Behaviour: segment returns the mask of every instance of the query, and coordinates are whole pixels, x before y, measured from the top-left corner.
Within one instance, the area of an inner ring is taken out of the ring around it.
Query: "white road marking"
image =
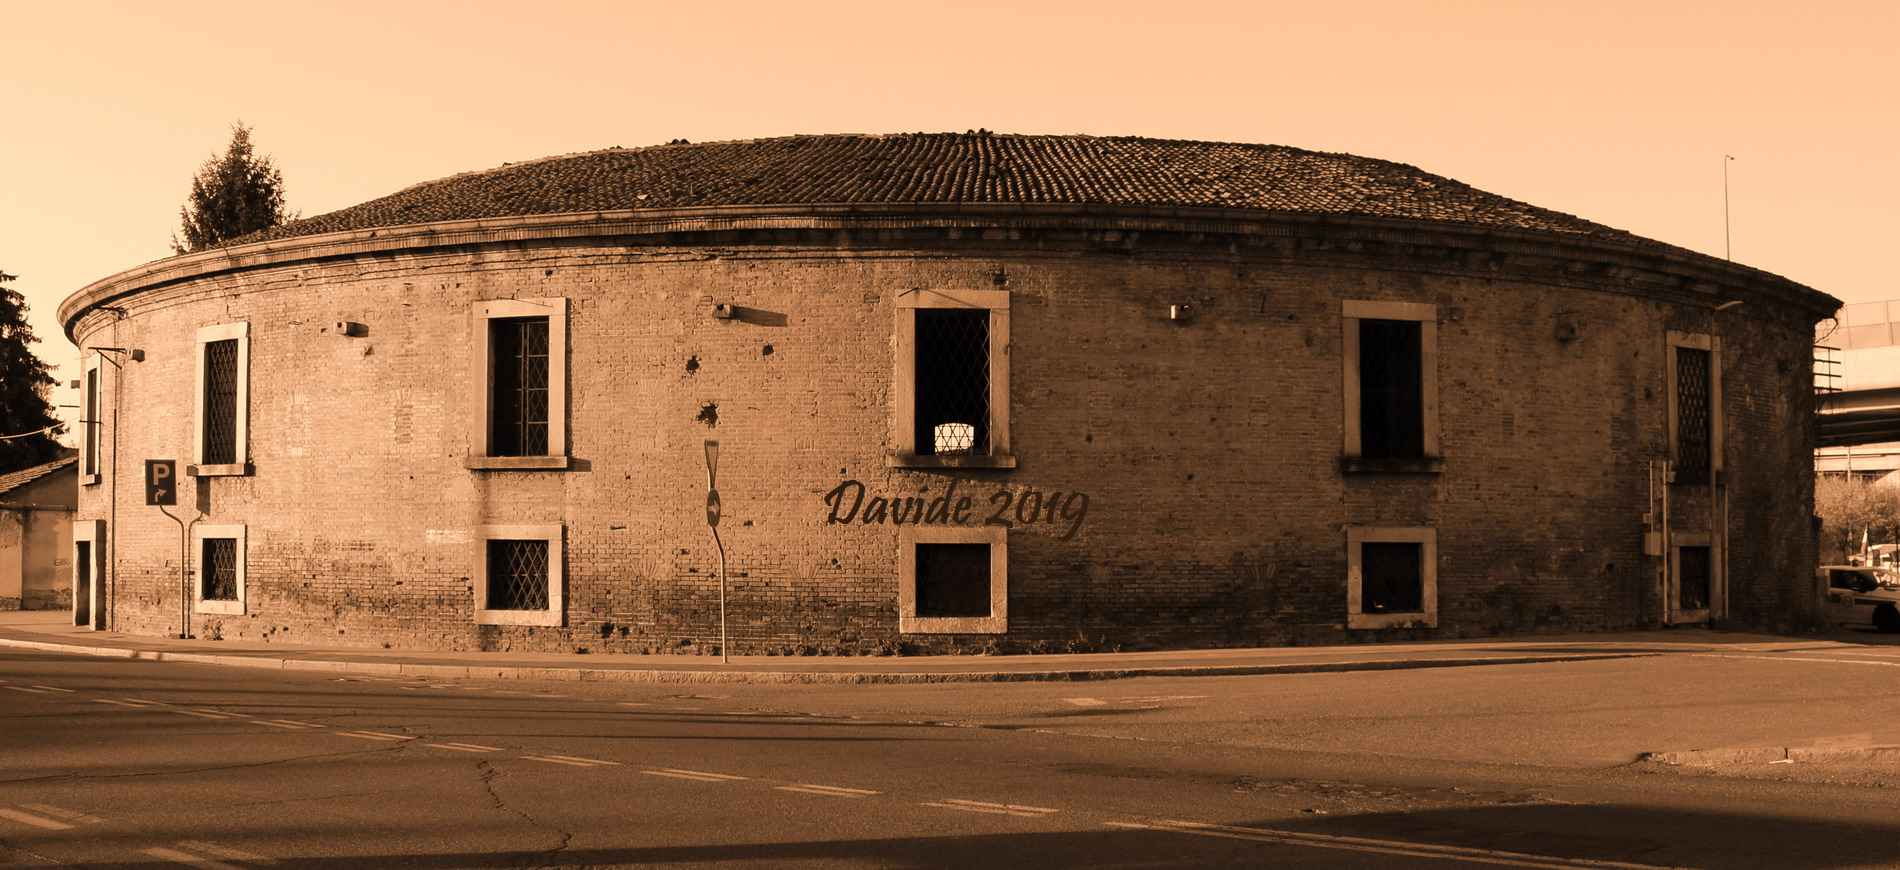
[[[1092,697],[1071,697],[1062,699],[1073,706],[1082,707],[1096,707],[1103,706],[1107,703],[1101,699]]]
[[[9,685],[0,686],[2,688],[18,692],[38,694],[50,694],[51,692],[37,688]]]
[[[0,817],[28,825],[50,830],[63,830],[70,829],[75,826],[68,823],[21,811],[0,807]]]
[[[618,702],[618,706],[635,707],[643,707],[650,706],[650,704],[646,702]]]
[[[1894,667],[1900,667],[1900,661],[1891,661],[1859,659],[1825,658],[1809,656],[1795,657],[1781,656],[1743,655],[1711,653],[1691,653],[1690,657],[1702,657],[1747,659],[1786,662],[1817,663],[1839,663]]]
[[[39,684],[34,684],[34,688],[42,689],[54,692],[63,693],[76,693],[77,690]]]
[[[306,729],[318,729],[326,727],[320,724],[304,722],[299,720],[277,719],[273,720],[263,720],[277,725],[294,727]]]
[[[162,702],[145,699],[135,698],[127,698],[123,699],[132,703],[150,706],[171,706],[166,702]]]
[[[1001,814],[1019,817],[1036,818],[1044,817],[1059,812],[1054,808],[1047,808],[957,799],[947,799],[937,802],[925,802],[921,805],[977,813]]]
[[[481,745],[455,742],[425,744],[433,748],[446,749],[454,751],[486,753],[500,751],[498,747],[490,747]]]
[[[239,866],[171,849],[159,847],[143,850],[145,854],[174,863],[197,867],[206,870],[244,870]]]
[[[1170,832],[1204,836],[1380,854],[1465,861],[1493,865],[1541,868],[1599,868],[1603,870],[1662,870],[1658,865],[1587,859],[1573,859],[1535,854],[1402,841],[1220,825],[1178,820],[1157,820],[1152,822],[1104,822],[1109,827]]]
[[[207,852],[223,858],[251,863],[268,865],[278,863],[275,859],[215,843],[206,841],[182,841],[176,845],[202,852]]]
[[[92,699],[94,703],[110,704],[135,709],[143,709],[146,705],[135,703],[128,701],[113,699]]]
[[[620,762],[561,755],[525,755],[522,759],[573,766],[587,767],[606,766],[619,766]]]
[[[224,716],[232,718],[249,719],[256,718],[250,714],[241,713],[229,711],[212,710],[203,708],[197,708],[199,712],[216,713],[222,713]]]
[[[222,713],[198,710],[177,709],[170,711],[182,714],[201,718],[214,719],[227,719],[231,717]]]
[[[858,798],[876,795],[882,793],[872,790],[810,784],[799,784],[795,785],[776,786],[775,789],[780,790],[826,796]]]
[[[382,732],[366,731],[336,731],[337,735],[360,739],[380,741],[403,741],[416,739],[412,736],[392,734]]]
[[[286,730],[305,730],[318,727],[304,723],[296,723],[285,720],[274,720],[252,719],[253,724],[271,727]]]
[[[684,769],[665,769],[652,769],[642,770],[642,774],[705,782],[716,782],[739,781],[748,779],[748,777]]]
[[[83,824],[103,823],[102,818],[78,811],[47,804],[37,803],[22,804],[25,808],[41,812],[71,822]]]

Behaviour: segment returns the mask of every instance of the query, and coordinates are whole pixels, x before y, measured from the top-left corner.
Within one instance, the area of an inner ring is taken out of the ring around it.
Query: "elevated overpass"
[[[1818,432],[1816,446],[1824,448],[1900,442],[1900,385],[1843,390],[1818,394],[1817,399]]]

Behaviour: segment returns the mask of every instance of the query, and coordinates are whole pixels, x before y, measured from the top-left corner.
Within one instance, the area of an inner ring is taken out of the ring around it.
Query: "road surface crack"
[[[516,816],[535,827],[546,829],[558,835],[560,841],[551,848],[543,851],[550,859],[568,848],[573,838],[573,833],[558,826],[545,822],[509,805],[499,794],[494,785],[495,780],[501,778],[501,771],[486,760],[479,760],[476,765],[481,783],[493,808]],[[550,863],[542,866],[555,866]]]

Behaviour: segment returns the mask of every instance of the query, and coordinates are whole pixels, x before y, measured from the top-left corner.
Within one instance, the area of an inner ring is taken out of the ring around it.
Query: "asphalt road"
[[[1471,756],[1443,740],[1508,741],[1540,707],[1520,697],[1461,719],[1456,706],[1566,675],[1583,719],[1697,716],[1697,698],[1671,698],[1668,680],[1608,698],[1589,688],[1633,679],[1610,662],[1421,672],[1437,706],[1419,707],[1405,691],[1367,709],[1368,675],[1351,674],[1019,686],[705,687],[444,682],[344,677],[6,651],[0,654],[0,857],[13,867],[346,867],[687,866],[812,867],[1590,866],[1823,867],[1900,865],[1900,798],[1891,789],[1672,775],[1628,764],[1550,766]],[[1329,710],[1367,725],[1339,741],[1253,739]],[[1794,665],[1740,660],[1711,664],[1753,674]],[[1686,674],[1691,684],[1736,677],[1721,671]]]

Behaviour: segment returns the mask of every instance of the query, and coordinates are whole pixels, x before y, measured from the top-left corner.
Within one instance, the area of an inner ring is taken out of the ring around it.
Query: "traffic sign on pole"
[[[176,465],[174,460],[145,460],[146,501],[147,505],[177,505]]]

